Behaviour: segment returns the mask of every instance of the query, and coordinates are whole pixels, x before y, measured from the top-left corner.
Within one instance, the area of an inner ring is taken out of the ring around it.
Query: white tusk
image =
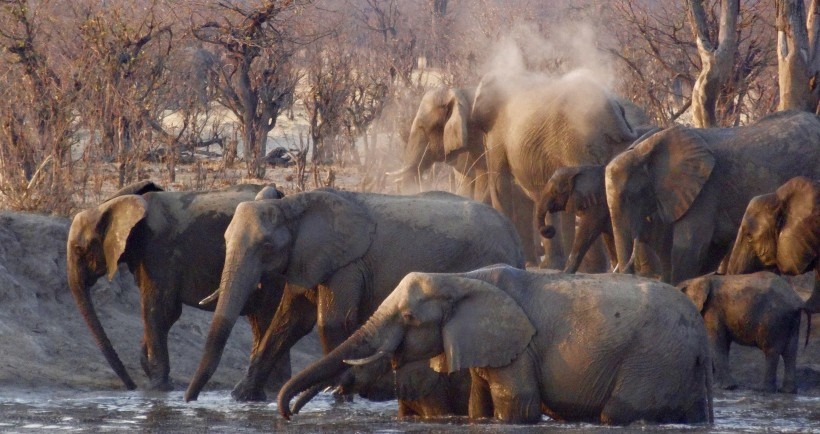
[[[199,302],[199,305],[205,305],[215,300],[219,297],[221,290],[222,289],[217,289],[216,291],[207,297],[203,299]]]
[[[351,365],[358,366],[368,364],[373,362],[387,355],[387,353],[383,350],[379,350],[378,352],[368,357],[360,359],[347,359],[342,361],[345,363]]]

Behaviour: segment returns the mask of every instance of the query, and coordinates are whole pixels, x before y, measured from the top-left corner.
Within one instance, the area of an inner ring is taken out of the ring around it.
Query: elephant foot
[[[797,393],[797,389],[796,384],[785,384],[784,382],[783,386],[778,389],[778,392],[781,393],[791,394],[795,394]]]
[[[243,381],[236,385],[231,394],[232,398],[239,402],[258,401],[266,401],[267,399],[265,391],[263,389],[250,386],[243,380]]]
[[[725,390],[736,390],[738,387],[737,383],[733,382],[735,381],[732,381],[728,382],[719,382],[715,385],[719,388]]]
[[[149,391],[166,392],[173,391],[174,389],[173,385],[170,380],[166,379],[165,380],[153,381],[149,384],[148,389]]]

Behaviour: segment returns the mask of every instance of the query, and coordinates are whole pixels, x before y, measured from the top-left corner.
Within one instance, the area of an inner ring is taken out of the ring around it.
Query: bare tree
[[[721,9],[717,39],[711,34],[703,4],[703,0],[689,0],[689,21],[696,39],[696,43],[701,62],[700,73],[695,81],[692,91],[692,108],[695,127],[710,127],[717,126],[716,107],[721,88],[731,74],[735,52],[737,47],[737,31],[736,26],[739,13],[739,0],[721,0]]]
[[[216,70],[219,77],[219,101],[239,118],[248,176],[262,179],[265,174],[264,155],[268,133],[275,127],[277,115],[292,104],[294,91],[299,80],[299,73],[291,61],[297,47],[294,29],[294,18],[309,1],[286,0],[282,1],[269,0],[256,8],[246,8],[237,4],[220,2],[218,6],[223,17],[221,21],[210,21],[194,28],[194,34],[198,39],[215,47],[220,53],[220,61]]]
[[[820,86],[818,74],[820,70],[820,21],[818,17],[818,0],[810,0],[807,16],[803,0],[776,0],[777,55],[780,96],[779,110],[792,109],[814,111],[818,110],[818,99],[820,99]]]

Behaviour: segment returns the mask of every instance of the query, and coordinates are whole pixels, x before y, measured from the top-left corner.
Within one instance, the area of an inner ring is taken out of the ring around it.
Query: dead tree
[[[817,39],[820,35],[820,22],[818,18],[818,0],[810,0],[807,16],[803,0],[776,0],[777,57],[780,97],[779,110],[795,109],[800,110],[817,111],[820,94],[820,87],[818,83],[818,72],[820,72],[820,44]]]

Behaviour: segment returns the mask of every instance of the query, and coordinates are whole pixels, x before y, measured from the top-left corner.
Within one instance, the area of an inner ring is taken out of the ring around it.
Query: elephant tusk
[[[383,350],[379,350],[378,352],[368,357],[360,359],[349,359],[343,360],[343,362],[350,365],[357,366],[368,364],[373,362],[385,356],[389,353]]]
[[[212,293],[212,294],[201,300],[198,304],[201,305],[205,305],[210,303],[214,301],[219,297],[221,290],[222,289],[217,289],[217,290]]]
[[[409,165],[394,171],[385,172],[386,176],[391,177],[396,177],[404,175],[414,169],[414,167]]]

